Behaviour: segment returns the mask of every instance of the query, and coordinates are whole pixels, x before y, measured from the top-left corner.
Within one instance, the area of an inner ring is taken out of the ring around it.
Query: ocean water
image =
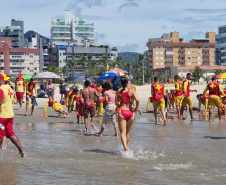
[[[148,184],[226,184],[226,122],[219,122],[216,117],[211,124],[202,116],[199,117],[200,120],[192,121],[189,118],[183,121],[179,121],[173,116],[166,127],[153,125],[153,114],[145,114],[143,118],[136,120],[133,125],[130,134],[129,150],[124,153],[120,138],[115,137],[112,123],[107,124],[103,137],[95,136],[95,132],[99,131],[101,120],[96,120],[96,128],[90,129],[91,133],[84,133],[84,125],[71,122],[47,123],[19,123],[14,126],[15,131],[20,139],[26,153],[25,158],[21,159],[18,154],[17,150],[10,141],[7,141],[7,149],[0,152],[0,184],[82,184],[86,185],[107,184],[143,185]]]

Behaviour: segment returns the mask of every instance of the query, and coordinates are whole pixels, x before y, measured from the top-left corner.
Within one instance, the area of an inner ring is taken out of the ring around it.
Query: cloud
[[[186,11],[194,13],[205,14],[216,13],[220,13],[224,12],[225,14],[226,10],[226,9],[195,9],[192,8],[188,9],[183,9]]]
[[[140,47],[139,46],[138,44],[129,44],[127,43],[126,45],[122,46],[115,46],[118,48],[119,52],[124,52],[131,51],[129,52],[138,51],[136,50]]]
[[[96,44],[97,42],[105,40],[105,35],[106,34],[102,33],[95,32],[95,40]]]
[[[76,11],[74,12],[79,15],[80,13],[81,15],[81,13],[84,8],[91,8],[95,6],[103,7],[104,5],[102,0],[71,0],[68,6],[68,9]]]
[[[134,1],[136,0],[126,0],[129,2],[120,5],[120,7],[118,9],[119,12],[126,8],[131,8],[135,7],[135,8],[139,6],[139,4]]]

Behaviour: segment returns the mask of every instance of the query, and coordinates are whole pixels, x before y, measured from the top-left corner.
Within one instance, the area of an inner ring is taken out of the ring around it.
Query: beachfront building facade
[[[12,47],[17,48],[23,48],[24,46],[24,22],[20,20],[11,19],[11,26],[0,26],[0,37],[8,37],[12,39]]]
[[[226,66],[226,25],[224,26],[222,26],[218,27],[218,35],[217,33],[216,38],[217,44],[215,45],[216,51],[216,63],[217,65],[221,65]]]
[[[147,44],[149,56],[150,65],[150,69],[155,69],[168,67],[179,66],[177,67],[186,66],[215,66],[215,32],[206,32],[206,39],[194,39],[190,41],[192,42],[187,43],[183,43],[183,39],[179,38],[179,32],[171,32],[168,39],[166,36],[159,39],[149,39]]]
[[[19,48],[13,48],[12,45],[12,39],[10,38],[0,38],[0,74],[4,73],[11,76],[12,78],[16,77],[18,73],[22,73],[24,75],[29,75],[31,76],[35,74],[40,72],[40,49]]]
[[[85,18],[83,18],[75,17],[75,14],[68,10],[65,10],[65,17],[63,18],[53,18],[51,22],[51,37],[53,44],[57,45],[61,45],[59,43],[65,42],[66,43],[70,43],[72,42],[78,45],[80,45],[85,40],[91,43],[94,43],[94,24],[92,23],[87,23]]]

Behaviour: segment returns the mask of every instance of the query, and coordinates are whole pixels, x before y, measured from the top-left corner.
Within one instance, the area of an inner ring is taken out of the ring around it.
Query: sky
[[[204,38],[207,31],[212,31],[217,32],[219,26],[226,25],[226,0],[19,0],[10,0],[6,1],[2,1],[0,8],[0,26],[5,26],[9,25],[12,18],[23,20],[25,25],[25,31],[33,30],[46,37],[50,37],[51,18],[64,16],[64,10],[68,9],[75,13],[75,16],[87,18],[87,23],[94,23],[95,27],[95,44],[107,44],[113,47],[117,47],[121,53],[122,52],[129,51],[142,53],[145,49],[148,38],[153,38],[160,37],[164,33],[169,33],[175,31],[180,32],[180,37],[183,37],[185,41],[189,41],[194,38]]]

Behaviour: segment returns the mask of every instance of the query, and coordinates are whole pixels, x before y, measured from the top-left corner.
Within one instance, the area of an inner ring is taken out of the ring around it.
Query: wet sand
[[[26,153],[26,157],[21,160],[16,149],[9,141],[7,145],[7,150],[0,151],[0,174],[1,184],[104,184],[138,184],[142,185],[147,184],[225,184],[226,174],[225,150],[226,128],[226,122],[219,122],[216,116],[216,109],[214,112],[215,116],[211,124],[207,120],[207,115],[200,115],[197,111],[195,114],[199,120],[191,121],[190,117],[183,121],[178,121],[175,114],[171,113],[170,115],[172,119],[166,127],[154,125],[154,119],[153,114],[148,113],[136,114],[136,119],[131,129],[130,136],[129,151],[125,153],[123,150],[120,139],[113,136],[114,132],[113,126],[110,121],[106,126],[104,137],[98,137],[93,134],[100,128],[102,118],[96,120],[96,124],[97,130],[93,129],[89,134],[84,133],[84,125],[76,123],[76,118],[75,114],[68,118],[58,117],[56,113],[51,109],[47,110],[48,118],[42,118],[41,115],[47,99],[36,99],[39,105],[35,110],[36,115],[27,117],[23,116],[26,110],[18,111],[18,105],[14,106],[15,112],[15,122],[14,129],[20,139]],[[150,86],[138,87],[138,92],[141,102],[141,109],[145,110],[147,99],[150,95]],[[197,101],[193,97],[194,102],[194,106],[197,106]],[[199,86],[199,94],[204,89]],[[192,93],[192,97],[196,96],[196,93]]]

